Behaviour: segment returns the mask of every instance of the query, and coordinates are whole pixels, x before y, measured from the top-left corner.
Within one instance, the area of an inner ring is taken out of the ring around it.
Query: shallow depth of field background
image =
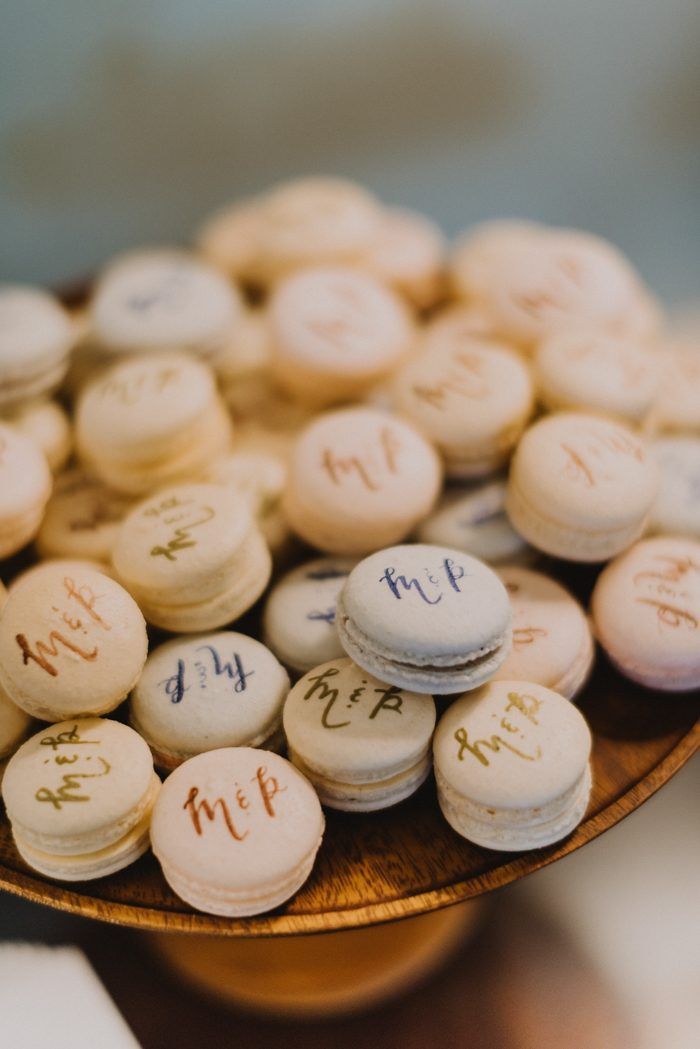
[[[335,172],[362,180],[388,201],[424,209],[451,233],[487,217],[512,215],[589,228],[621,245],[668,304],[687,305],[700,298],[700,10],[699,0],[429,0],[195,0],[4,0],[0,37],[0,280],[64,282],[88,273],[112,252],[141,243],[184,241],[210,209],[292,175]],[[687,1049],[697,1044],[699,985],[697,874],[700,864],[696,806],[698,763],[620,827],[579,853],[519,885],[511,893],[558,919],[588,955],[638,1030],[643,1049]],[[0,935],[40,935],[68,919],[0,897]]]

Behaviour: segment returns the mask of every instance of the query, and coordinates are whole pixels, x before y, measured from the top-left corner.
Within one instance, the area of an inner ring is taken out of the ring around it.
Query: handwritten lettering
[[[413,590],[426,604],[435,605],[441,601],[444,595],[442,578],[455,593],[461,593],[460,581],[465,577],[465,569],[451,558],[447,557],[441,563],[437,571],[437,575],[433,575],[427,568],[425,572],[425,584],[415,577],[409,579],[405,574],[397,574],[395,567],[389,566],[379,578],[379,582],[385,582],[393,596],[399,601]]]
[[[67,773],[62,776],[60,786],[54,791],[47,787],[41,787],[35,793],[35,800],[50,803],[55,809],[60,811],[63,805],[67,803],[74,803],[87,802],[91,800],[90,795],[86,793],[79,793],[84,790],[82,781],[96,778],[100,778],[109,774],[112,766],[102,757],[97,757],[102,767],[102,771],[97,773]],[[67,763],[59,760],[59,764]]]
[[[376,491],[381,488],[383,476],[387,473],[394,475],[398,469],[397,455],[401,448],[401,444],[393,430],[388,426],[381,429],[378,436],[378,445],[375,453],[369,453],[363,458],[357,455],[353,455],[343,458],[335,455],[329,447],[325,449],[321,458],[321,465],[333,483],[339,486],[347,476],[355,476],[368,491]]]
[[[155,545],[150,552],[151,557],[163,556],[168,560],[173,562],[177,560],[176,554],[183,550],[197,545],[196,540],[192,538],[192,530],[208,523],[215,515],[214,509],[210,507],[203,507],[201,517],[175,529],[172,538],[167,541],[166,545]]]

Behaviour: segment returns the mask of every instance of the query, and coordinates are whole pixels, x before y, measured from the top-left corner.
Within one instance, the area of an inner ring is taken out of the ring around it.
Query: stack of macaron
[[[5,809],[20,857],[42,876],[70,882],[108,876],[152,848],[173,891],[194,908],[233,918],[265,912],[289,899],[310,876],[325,831],[324,809],[361,814],[401,805],[419,790],[471,845],[503,852],[545,847],[567,836],[585,818],[592,787],[592,738],[584,714],[598,646],[611,666],[641,687],[671,694],[700,690],[700,346],[671,337],[658,304],[630,263],[611,245],[589,234],[526,222],[490,222],[461,236],[452,249],[429,218],[387,206],[365,188],[336,177],[290,182],[236,203],[203,222],[194,250],[146,249],[119,256],[102,270],[80,314],[71,314],[43,290],[0,286],[0,766]],[[595,583],[588,608],[568,590],[561,577]],[[351,833],[348,816],[337,815],[332,833]]]

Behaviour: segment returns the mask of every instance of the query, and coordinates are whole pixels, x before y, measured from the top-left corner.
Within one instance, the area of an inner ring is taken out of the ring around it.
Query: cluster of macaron
[[[193,907],[229,917],[262,913],[289,899],[310,876],[324,831],[324,809],[368,813],[401,803],[434,774],[440,808],[455,832],[479,847],[506,851],[543,847],[571,833],[586,813],[591,791],[591,733],[575,702],[589,679],[598,642],[621,673],[643,686],[672,693],[700,689],[700,342],[680,342],[665,332],[660,307],[626,259],[597,236],[525,223],[490,223],[461,237],[450,250],[439,230],[423,216],[385,207],[367,190],[337,178],[289,183],[221,212],[204,225],[192,250],[150,249],[123,255],[99,273],[86,304],[71,313],[43,290],[0,287],[0,559],[0,692],[2,794],[18,852],[30,867],[58,881],[89,880],[119,871],[152,847],[173,890]],[[588,610],[559,582],[561,562],[603,564]]]

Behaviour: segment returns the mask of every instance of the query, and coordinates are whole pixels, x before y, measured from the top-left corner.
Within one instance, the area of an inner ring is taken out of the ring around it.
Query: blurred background
[[[696,0],[558,0],[434,0],[424,4],[400,0],[197,0],[63,0],[59,3],[4,0],[0,47],[0,280],[61,283],[83,276],[113,252],[135,244],[185,241],[212,208],[293,175],[337,173],[365,182],[386,201],[425,210],[451,234],[486,217],[519,216],[591,229],[619,244],[668,304],[684,306],[700,294],[700,7]],[[206,1031],[221,1044],[273,1045],[283,1036],[295,1046],[360,1045],[415,1046],[689,1049],[698,1045],[700,975],[698,873],[697,762],[611,834],[499,896],[480,934],[418,993],[348,1025],[285,1025],[241,1018],[180,989],[155,967],[141,937],[0,898],[0,936],[83,944],[145,1048],[194,1044],[195,1031]]]

